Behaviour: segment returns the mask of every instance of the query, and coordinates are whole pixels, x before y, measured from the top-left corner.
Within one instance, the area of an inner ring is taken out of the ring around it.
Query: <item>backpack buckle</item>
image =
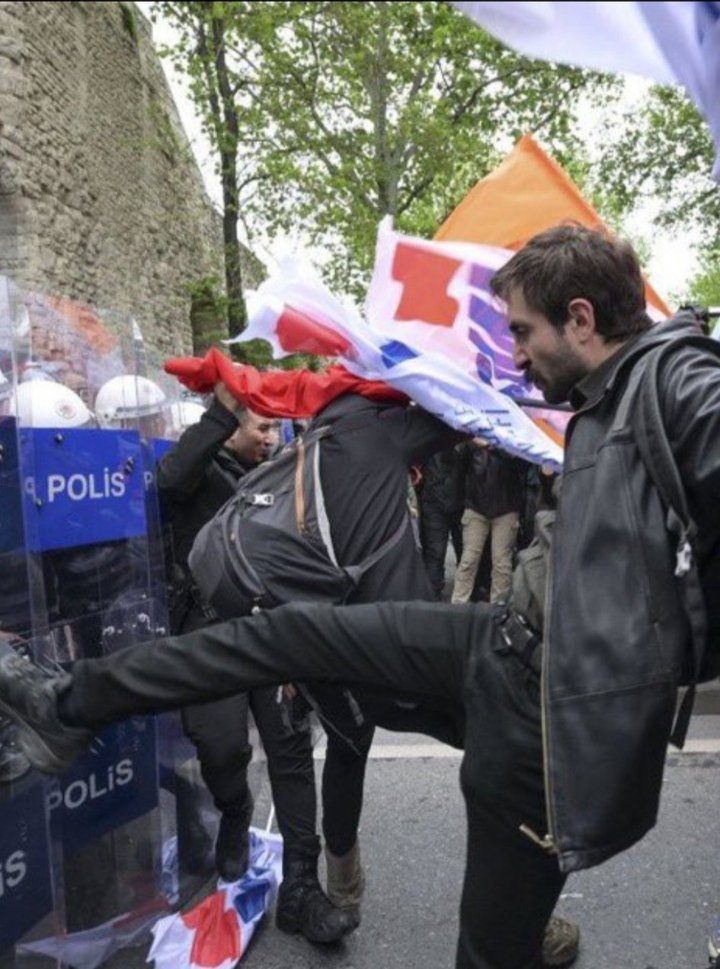
[[[693,554],[692,547],[688,539],[684,538],[678,547],[676,555],[676,561],[675,576],[681,578],[689,572],[692,566],[693,560]]]
[[[274,495],[270,493],[256,493],[248,496],[247,500],[249,505],[268,507],[272,506],[274,503]]]

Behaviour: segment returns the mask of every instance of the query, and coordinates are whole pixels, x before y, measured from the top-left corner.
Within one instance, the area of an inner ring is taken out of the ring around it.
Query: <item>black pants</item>
[[[284,718],[275,687],[263,687],[208,703],[191,705],[182,709],[182,721],[185,732],[195,746],[203,778],[218,810],[223,814],[251,819],[253,806],[247,776],[247,767],[252,756],[248,728],[248,713],[252,711],[267,758],[268,771],[279,831],[284,839],[284,863],[301,858],[314,860],[319,856],[320,844],[316,831],[317,801],[314,772],[312,740],[309,730],[292,730]],[[182,631],[196,633],[207,627],[207,619],[199,610],[193,609],[183,619]]]
[[[450,538],[458,562],[462,553],[462,509],[457,512],[449,513],[432,502],[420,500],[420,510],[421,539],[423,559],[435,597],[439,601],[442,597],[445,579],[445,562],[448,542]]]
[[[186,707],[182,712],[184,730],[196,747],[202,775],[219,811],[232,816],[247,817],[249,822],[252,815],[252,796],[248,786],[247,769],[252,753],[248,735],[248,710],[252,711],[267,757],[267,764],[278,827],[283,837],[285,860],[318,858],[320,846],[316,830],[317,803],[310,731],[290,729],[281,716],[274,686],[237,694],[214,702]]]
[[[318,709],[327,737],[327,748],[322,778],[323,834],[330,851],[337,856],[345,855],[353,846],[357,838],[363,799],[364,782],[367,762],[374,734],[374,718],[370,719],[372,708],[365,703],[360,707],[355,696],[348,689],[324,683],[313,683],[312,698]]]
[[[289,680],[341,683],[357,688],[362,700],[364,687],[381,697],[401,693],[428,704],[437,716],[464,728],[465,753],[460,779],[467,806],[468,849],[461,907],[456,969],[539,969],[543,931],[564,883],[556,861],[519,831],[522,824],[541,834],[546,833],[537,677],[506,646],[496,627],[496,610],[483,604],[463,606],[414,602],[343,607],[290,605],[249,618],[223,623],[199,633],[124,650],[106,658],[75,663],[71,685],[61,696],[60,715],[70,724],[96,728],[134,714],[157,712]]]

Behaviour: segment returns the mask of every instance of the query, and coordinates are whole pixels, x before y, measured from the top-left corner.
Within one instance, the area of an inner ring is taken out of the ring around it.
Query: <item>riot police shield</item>
[[[127,340],[87,307],[74,302],[16,290],[0,280],[0,366],[11,389],[0,423],[0,484],[3,500],[0,510],[0,631],[18,649],[27,649],[38,663],[60,667],[75,659],[101,655],[122,645],[153,639],[155,633],[142,442],[135,428],[99,428],[92,408],[98,392],[111,378],[124,375]],[[12,739],[3,743],[9,780],[0,784],[0,948],[8,965],[28,960],[42,964],[70,963],[88,969],[141,932],[170,904],[163,883],[161,810],[159,805],[157,724],[153,718],[137,718],[107,730],[66,775],[50,781],[18,762]]]

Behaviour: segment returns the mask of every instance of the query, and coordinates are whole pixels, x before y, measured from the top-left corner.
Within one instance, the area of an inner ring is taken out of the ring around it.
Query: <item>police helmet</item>
[[[0,416],[6,415],[8,412],[10,401],[12,394],[12,385],[0,370]]]
[[[95,409],[100,426],[104,428],[121,428],[133,423],[140,419],[161,413],[167,404],[165,394],[158,385],[146,377],[131,375],[122,375],[110,379],[100,388],[95,401]]]
[[[17,418],[22,426],[37,428],[77,428],[91,425],[93,421],[92,414],[80,397],[73,391],[64,385],[50,380],[41,379],[20,383],[10,403],[9,413]]]
[[[175,434],[180,435],[184,430],[198,422],[205,412],[205,408],[202,403],[194,400],[181,400],[171,405],[169,409],[169,420],[170,430]]]

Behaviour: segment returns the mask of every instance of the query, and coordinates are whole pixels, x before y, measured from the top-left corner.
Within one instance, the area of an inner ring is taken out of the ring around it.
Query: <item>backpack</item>
[[[311,426],[305,435],[285,447],[276,458],[259,466],[240,480],[237,492],[198,533],[188,559],[189,568],[203,597],[223,620],[289,602],[323,602],[337,604],[345,602],[364,574],[398,544],[407,528],[409,517],[405,516],[400,526],[376,551],[359,563],[347,566],[338,564],[333,546],[320,475],[321,442],[335,432],[331,425]]]
[[[687,617],[691,635],[691,654],[689,668],[680,685],[689,687],[682,701],[670,741],[678,747],[683,746],[694,701],[696,685],[720,676],[720,634],[708,635],[705,599],[718,594],[716,589],[705,585],[695,552],[698,529],[690,513],[685,489],[664,426],[659,378],[663,362],[681,346],[695,346],[720,358],[720,342],[699,333],[667,339],[649,349],[635,365],[624,398],[618,411],[621,420],[626,420],[631,404],[632,414],[629,421],[642,461],[660,496],[666,511],[666,527],[676,542],[676,561],[675,574],[680,600]]]

